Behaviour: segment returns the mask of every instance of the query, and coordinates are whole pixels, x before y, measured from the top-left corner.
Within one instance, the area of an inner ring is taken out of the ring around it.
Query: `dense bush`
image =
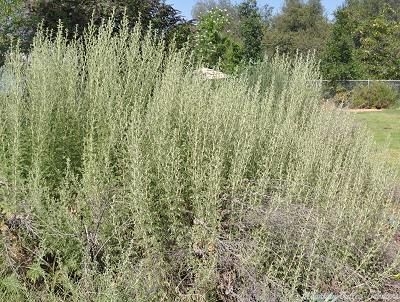
[[[197,76],[187,54],[173,49],[166,51],[164,45],[150,33],[143,38],[139,27],[130,33],[124,26],[118,34],[113,34],[113,24],[111,20],[99,29],[90,28],[82,41],[67,41],[59,31],[54,39],[39,31],[28,61],[16,54],[9,56],[5,67],[13,80],[6,94],[0,94],[0,204],[1,208],[0,299],[6,301],[300,301],[315,294],[355,294],[363,300],[392,274],[397,273],[398,252],[387,253],[397,228],[390,191],[392,177],[377,160],[372,162],[374,148],[369,137],[346,115],[338,111],[326,111],[320,107],[320,85],[312,80],[319,77],[314,59],[300,57],[293,61],[281,57],[262,63],[244,75],[213,82]]]
[[[386,83],[378,82],[372,82],[369,86],[361,85],[363,86],[358,86],[352,91],[351,100],[351,108],[376,108],[378,109],[391,107],[396,104],[399,99],[399,95],[397,91],[392,87]]]
[[[344,107],[348,107],[350,103],[351,99],[351,90],[349,90],[341,85],[339,85],[335,82],[330,82],[326,83],[323,83],[323,94],[322,92],[323,99],[336,106],[341,108]]]

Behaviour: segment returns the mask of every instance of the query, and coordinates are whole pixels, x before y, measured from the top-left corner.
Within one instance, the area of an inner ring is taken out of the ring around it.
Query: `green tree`
[[[26,50],[29,46],[32,36],[33,36],[35,24],[34,19],[30,18],[28,13],[29,9],[26,1],[18,0],[11,0],[7,1],[0,1],[0,66],[4,64],[5,55],[12,41],[16,42],[18,40],[22,50]]]
[[[197,26],[197,30],[195,38],[195,51],[197,55],[207,67],[213,68],[220,66],[225,71],[232,72],[237,65],[241,61],[242,55],[240,45],[234,40],[232,36],[229,36],[229,30],[227,29],[232,21],[229,14],[224,10],[216,8],[201,16]]]
[[[180,22],[167,32],[167,41],[171,41],[174,40],[175,44],[175,46],[179,49],[184,47],[189,43],[191,46],[194,42],[194,39],[196,31],[196,27],[192,19],[191,21]]]
[[[161,31],[169,31],[176,25],[185,21],[177,10],[163,0],[103,0],[99,1],[93,0],[37,0],[32,7],[32,11],[39,19],[43,19],[45,27],[56,29],[60,19],[66,28],[73,32],[77,25],[80,32],[92,19],[98,26],[103,18],[107,18],[114,14],[114,18],[117,24],[121,21],[125,12],[132,25],[140,18],[144,28],[151,23],[154,29]]]
[[[354,24],[351,20],[350,15],[348,10],[338,10],[335,14],[336,21],[333,26],[332,31],[325,50],[322,57],[321,66],[322,71],[325,78],[331,80],[341,80],[357,78],[360,74],[360,66],[357,60],[355,52],[355,47],[352,32],[354,32]]]
[[[89,23],[93,21],[95,25],[100,25],[103,18],[110,18],[113,14],[116,25],[116,31],[125,13],[130,21],[131,28],[140,18],[144,28],[152,24],[153,29],[166,33],[166,38],[172,38],[174,32],[179,35],[179,41],[186,40],[183,36],[185,33],[190,34],[186,27],[179,27],[186,22],[177,10],[163,0],[48,0],[16,0],[0,1],[0,66],[4,58],[4,53],[8,48],[12,39],[18,38],[21,42],[21,50],[28,51],[38,23],[43,21],[43,26],[52,30],[56,30],[60,20],[67,31],[72,35],[76,33],[81,34],[85,26]]]
[[[195,19],[200,19],[202,15],[206,14],[210,11],[217,8],[219,9],[226,10],[229,14],[233,15],[237,13],[235,7],[230,0],[198,0],[194,5],[192,9],[192,17]]]
[[[261,8],[257,5],[257,0],[242,0],[242,2],[233,6],[230,0],[199,0],[195,5],[193,9],[193,16],[199,15],[199,21],[196,32],[196,52],[209,67],[216,67],[220,61],[220,66],[225,71],[232,72],[239,65],[243,62],[256,61],[261,59],[263,51],[262,45],[263,37],[263,29],[270,20],[272,13],[272,8],[267,5]]]
[[[335,23],[321,64],[324,75],[327,79],[337,80],[338,79],[350,79],[359,77],[377,79],[395,79],[400,78],[400,73],[398,69],[400,62],[400,4],[398,1],[384,0],[348,0],[343,7],[337,10]]]
[[[237,42],[241,40],[239,19],[238,10],[238,6],[233,4],[230,0],[197,0],[193,7],[192,12],[192,17],[196,20],[200,20],[211,11],[217,9],[225,12],[229,19],[229,30],[227,26],[225,34],[229,36]]]
[[[389,7],[396,10],[400,9],[400,2],[397,0],[346,0],[344,6],[346,8],[350,9],[353,13],[355,18],[360,18],[357,20],[362,20],[362,18],[366,18],[375,17],[379,15],[385,7]],[[397,21],[400,17],[396,16]]]
[[[364,66],[365,71],[367,78],[384,79],[400,79],[400,72],[399,68],[400,64],[400,22],[396,20],[393,16],[400,16],[393,8],[386,6],[378,16],[366,20],[359,25],[357,32],[360,46],[357,51],[360,60]]]
[[[262,55],[262,47],[263,31],[262,18],[259,10],[257,6],[257,0],[246,0],[239,5],[238,9],[240,25],[240,33],[243,39],[244,48],[243,51],[244,59],[247,61],[253,60],[253,61],[261,59]]]
[[[320,0],[310,0],[306,2],[299,0],[286,0],[284,4],[281,12],[273,17],[268,27],[265,27],[264,40],[264,47],[269,54],[273,54],[278,47],[280,52],[286,53],[294,55],[298,51],[304,53],[315,50],[318,56],[325,47],[326,41],[329,34],[330,27],[328,21],[324,15],[324,11]]]

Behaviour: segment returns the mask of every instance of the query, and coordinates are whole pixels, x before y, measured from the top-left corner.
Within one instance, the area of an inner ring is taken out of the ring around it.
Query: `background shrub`
[[[352,91],[349,90],[342,86],[335,83],[331,84],[330,82],[328,87],[323,87],[324,99],[338,107],[348,107],[351,101],[351,99]]]
[[[371,161],[375,151],[371,138],[344,113],[321,108],[319,78],[316,64],[312,57],[298,57],[294,60],[279,56],[255,66],[241,75],[219,81],[208,81],[198,76],[188,54],[171,48],[166,51],[165,45],[150,32],[143,36],[139,25],[131,33],[125,25],[116,34],[112,19],[99,28],[89,27],[83,40],[67,41],[60,29],[54,38],[39,30],[28,61],[15,54],[9,56],[5,68],[13,80],[7,94],[0,94],[0,204],[1,208],[0,299],[6,301],[251,301],[299,301],[318,293],[355,294],[363,301],[372,290],[378,290],[387,278],[398,272],[398,250],[388,256],[388,249],[398,228],[391,190],[393,175],[377,160]]]
[[[373,82],[368,86],[360,85],[355,88],[352,93],[351,100],[351,108],[375,108],[379,109],[384,108],[388,108],[393,106],[397,103],[399,99],[399,95],[397,91],[392,87],[386,83],[378,82]]]

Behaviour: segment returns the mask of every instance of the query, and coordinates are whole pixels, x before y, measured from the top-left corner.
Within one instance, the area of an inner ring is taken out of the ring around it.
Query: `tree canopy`
[[[192,9],[192,17],[195,19],[200,19],[202,15],[206,14],[212,10],[216,9],[220,9],[225,10],[231,14],[231,15],[235,14],[235,7],[231,0],[200,0],[195,3],[195,4]]]
[[[43,19],[45,27],[56,28],[59,20],[60,19],[66,28],[73,30],[78,26],[78,30],[81,29],[92,20],[96,24],[100,24],[102,19],[110,17],[113,13],[116,21],[121,20],[124,14],[125,14],[133,25],[140,18],[144,27],[148,26],[151,22],[153,28],[162,31],[166,31],[184,20],[177,9],[161,0],[103,0],[99,1],[95,0],[36,0],[32,6],[32,14],[36,15],[38,19]]]
[[[29,7],[27,1],[18,0],[0,1],[0,66],[4,63],[5,55],[12,41],[16,42],[18,40],[22,49],[27,49],[29,46],[34,33],[37,22],[35,18],[29,17]]]
[[[298,51],[302,53],[306,53],[315,50],[319,55],[325,46],[327,37],[329,33],[329,24],[320,1],[321,0],[310,0],[306,2],[299,0],[286,0],[284,4],[281,12],[274,16],[271,21],[270,26],[265,28],[264,42],[264,46],[269,54],[274,53],[278,48],[280,52],[294,54]]]
[[[347,0],[345,4],[336,11],[336,16],[322,62],[322,70],[326,78],[334,80],[337,79],[350,79],[362,77],[372,79],[400,79],[400,5],[399,1],[383,0]]]
[[[22,50],[27,51],[34,35],[38,23],[43,22],[43,27],[56,30],[60,20],[67,32],[74,34],[76,33],[81,34],[85,26],[91,22],[99,26],[103,18],[109,18],[112,14],[117,24],[121,21],[125,14],[130,21],[132,27],[140,18],[144,29],[151,24],[153,29],[163,32],[175,31],[175,27],[181,24],[185,21],[180,12],[163,0],[103,0],[99,1],[95,0],[11,0],[1,2],[0,19],[0,50],[3,55],[5,51],[9,46],[12,38],[19,38],[22,43]],[[0,66],[2,64],[0,56]]]
[[[343,5],[336,10],[334,20],[329,20],[320,0],[285,0],[280,11],[274,12],[271,6],[260,7],[256,0],[198,0],[193,7],[192,13],[194,20],[187,22],[176,8],[162,0],[8,0],[0,2],[0,66],[3,62],[5,54],[12,41],[20,40],[20,50],[28,52],[38,24],[42,21],[44,27],[55,30],[61,21],[65,29],[72,35],[76,33],[80,35],[89,21],[99,26],[103,19],[114,15],[116,32],[124,15],[127,16],[132,26],[140,19],[144,29],[150,25],[168,41],[174,39],[179,46],[189,43],[197,58],[210,67],[219,67],[228,72],[233,72],[238,66],[257,61],[266,54],[272,55],[277,51],[293,56],[299,53],[315,52],[317,57],[321,60],[321,70],[325,78],[333,80],[362,78],[381,79],[400,79],[400,0],[346,0]]]
[[[243,38],[243,53],[245,61],[257,60],[261,58],[262,54],[262,45],[263,31],[262,18],[258,8],[256,0],[246,0],[239,5],[238,9],[240,25],[240,33]]]

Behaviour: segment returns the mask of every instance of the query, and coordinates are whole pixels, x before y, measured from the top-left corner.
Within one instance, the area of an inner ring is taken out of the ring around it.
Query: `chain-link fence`
[[[350,92],[357,87],[362,86],[370,86],[376,83],[384,83],[391,87],[400,94],[400,80],[342,80],[336,81],[322,80],[322,91],[324,99],[330,99],[336,96],[338,92]]]
[[[384,83],[390,86],[391,86],[399,92],[400,92],[400,80],[350,80],[346,81],[343,81],[339,83],[344,86],[346,85],[351,89],[352,89],[356,86],[365,85],[365,86],[369,86],[373,83]]]
[[[331,86],[333,85],[331,84],[336,84],[336,86],[342,87],[347,90],[353,90],[355,87],[360,86],[369,86],[373,84],[374,83],[384,83],[391,86],[395,89],[400,93],[400,80],[341,80],[332,82],[327,80],[323,80],[323,86],[327,88]]]

